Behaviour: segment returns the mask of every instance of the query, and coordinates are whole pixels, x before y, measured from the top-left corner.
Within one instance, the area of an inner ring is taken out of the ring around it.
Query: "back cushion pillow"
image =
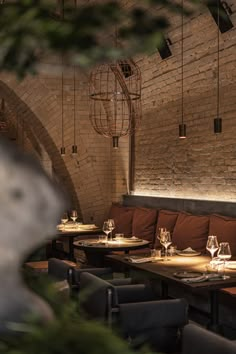
[[[134,208],[130,207],[125,207],[119,204],[112,204],[109,214],[109,218],[114,219],[115,224],[115,228],[113,231],[113,235],[115,235],[115,233],[124,233],[125,236],[132,236],[132,222],[133,218]]]
[[[156,231],[156,233],[155,238],[159,233],[159,229],[161,228],[165,228],[172,233],[173,233],[174,227],[179,214],[179,212],[175,211],[171,211],[162,209],[162,210],[159,211],[158,216]],[[156,247],[160,247],[161,246],[159,241],[156,237],[155,245]]]
[[[216,235],[219,243],[222,242],[229,242],[230,247],[232,255],[236,255],[236,218],[232,218],[214,214],[210,216],[209,235]]]
[[[137,237],[147,240],[153,243],[155,233],[157,217],[157,210],[148,208],[135,208],[134,214],[133,217],[133,221],[132,234]]]
[[[207,240],[209,233],[209,216],[193,215],[185,213],[180,213],[177,220],[173,233],[172,239],[172,243],[176,245],[178,249],[183,250],[186,248],[190,247],[195,250],[201,252],[206,252],[206,246]]]

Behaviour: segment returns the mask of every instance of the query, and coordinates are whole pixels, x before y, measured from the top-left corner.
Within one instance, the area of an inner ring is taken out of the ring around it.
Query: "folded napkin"
[[[202,276],[191,278],[182,278],[181,281],[187,283],[195,283],[202,282],[208,280],[207,276],[205,275],[200,275]]]
[[[185,278],[181,279],[183,282],[188,283],[196,283],[206,281],[214,281],[221,280],[223,279],[222,275],[215,273],[217,274],[204,274],[198,277],[192,278]]]
[[[130,256],[131,257],[126,257],[126,259],[132,263],[146,263],[151,262],[157,259],[154,257],[150,257],[138,258]]]
[[[183,252],[188,253],[196,253],[198,252],[194,250],[190,247],[187,248],[181,251],[183,254]]]

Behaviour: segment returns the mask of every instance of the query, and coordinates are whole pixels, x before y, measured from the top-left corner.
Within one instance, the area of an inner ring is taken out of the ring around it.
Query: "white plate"
[[[236,269],[236,261],[228,261],[230,262],[226,262],[226,268],[231,269]]]
[[[198,251],[192,252],[180,251],[176,253],[178,254],[177,255],[181,256],[190,257],[197,256],[201,255],[201,252],[196,252]]]
[[[132,243],[133,242],[141,242],[144,240],[137,238],[132,237],[130,238],[126,238],[122,239],[122,242]]]

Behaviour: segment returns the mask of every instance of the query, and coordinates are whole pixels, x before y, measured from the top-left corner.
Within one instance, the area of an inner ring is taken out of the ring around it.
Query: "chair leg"
[[[113,296],[112,291],[112,289],[108,289],[107,292],[107,307],[108,305],[107,311],[107,315],[108,327],[112,328],[112,294]]]

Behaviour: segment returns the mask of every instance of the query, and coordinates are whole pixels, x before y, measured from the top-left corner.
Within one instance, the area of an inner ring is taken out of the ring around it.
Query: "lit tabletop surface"
[[[225,268],[225,274],[230,276],[228,279],[212,280],[196,282],[185,282],[181,279],[177,278],[173,273],[182,272],[195,272],[206,273],[211,258],[207,256],[196,256],[192,257],[176,256],[169,257],[170,261],[159,260],[146,263],[131,263],[126,257],[118,255],[109,255],[105,257],[112,263],[121,263],[128,271],[133,269],[137,271],[141,271],[150,275],[152,279],[155,278],[161,280],[163,298],[168,297],[168,285],[173,284],[184,287],[190,291],[205,290],[209,292],[210,298],[209,297],[210,305],[210,328],[217,331],[219,322],[218,321],[218,309],[219,305],[218,300],[218,290],[229,287],[236,286],[236,269],[233,270]]]

